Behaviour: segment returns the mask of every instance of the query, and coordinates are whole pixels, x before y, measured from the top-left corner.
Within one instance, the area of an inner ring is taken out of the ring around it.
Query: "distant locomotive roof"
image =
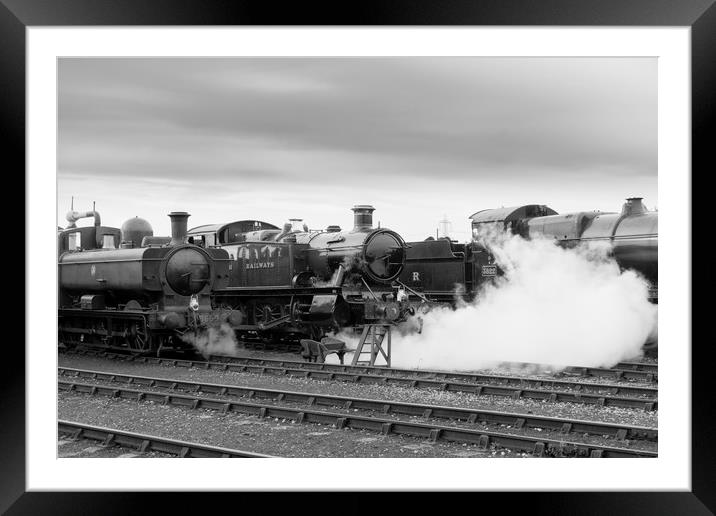
[[[227,224],[206,224],[189,229],[187,233],[189,234],[193,234],[211,232],[215,232]]]
[[[279,230],[280,228],[267,222],[249,219],[220,224],[211,224],[194,227],[187,231],[187,236],[206,234],[210,233],[218,235],[218,242],[223,243],[230,243],[236,241],[236,235],[263,230]]]
[[[504,208],[488,209],[479,211],[470,216],[470,218],[474,224],[494,222],[507,222],[516,219],[531,217],[553,215],[559,214],[556,211],[544,205],[531,204],[533,205],[516,206]]]
[[[263,229],[281,229],[267,222],[251,219],[246,219],[244,220],[240,220],[227,223],[215,224],[208,224],[195,227],[188,230],[189,234],[216,232],[233,225],[244,226],[250,226],[253,231],[258,224]]]

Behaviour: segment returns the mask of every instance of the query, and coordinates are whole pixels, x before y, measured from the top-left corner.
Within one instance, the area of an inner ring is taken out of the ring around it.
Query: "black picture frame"
[[[713,129],[716,99],[716,7],[713,0],[473,0],[451,1],[439,0],[339,3],[286,3],[209,0],[0,0],[0,116],[7,168],[6,178],[25,168],[25,28],[33,26],[140,25],[414,25],[691,26],[692,34],[692,193],[700,192],[693,184],[715,169],[709,129]],[[702,336],[692,347],[692,490],[688,492],[609,492],[451,493],[446,509],[463,512],[487,510],[493,504],[528,514],[682,514],[696,515],[716,513],[716,490],[712,489],[716,471],[713,385],[710,381],[710,365],[713,355],[711,342]],[[217,510],[226,505],[238,511],[249,502],[251,506],[280,509],[281,503],[268,493],[206,493],[202,497],[192,493],[137,493],[25,492],[25,352],[16,340],[5,345],[0,396],[0,463],[0,511],[10,514],[139,514],[151,511],[160,496],[162,512],[206,510],[207,498],[211,497],[210,507]],[[371,494],[355,492],[331,498],[342,513],[366,512],[375,500]],[[328,502],[323,493],[292,493],[284,508],[291,511],[309,501]],[[692,235],[700,235],[708,216],[694,196]],[[685,259],[691,259],[695,278],[706,268],[707,254],[699,255],[692,249],[684,251]],[[401,500],[403,511],[426,506],[425,493],[412,493]],[[13,311],[24,302],[11,295],[12,305],[6,308],[6,324],[19,325]],[[708,306],[692,297],[693,322],[699,322]],[[30,323],[32,311],[25,312],[25,325]],[[14,255],[20,251],[14,247],[4,250]],[[691,347],[691,341],[677,344]]]

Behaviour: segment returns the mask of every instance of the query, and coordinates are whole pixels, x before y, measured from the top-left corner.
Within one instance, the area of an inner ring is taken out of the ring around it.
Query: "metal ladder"
[[[387,368],[391,366],[391,332],[392,326],[389,324],[367,324],[364,325],[361,337],[353,355],[351,365],[361,365],[374,366],[379,353],[385,358]],[[387,346],[382,346],[387,335]],[[369,359],[360,359],[367,354]]]

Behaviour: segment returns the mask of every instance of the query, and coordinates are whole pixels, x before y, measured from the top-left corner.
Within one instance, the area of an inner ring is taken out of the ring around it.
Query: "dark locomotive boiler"
[[[658,301],[658,211],[647,211],[639,196],[626,199],[620,212],[580,212],[561,214],[543,205],[528,205],[519,207],[484,210],[471,215],[473,233],[477,232],[483,224],[503,224],[505,229],[526,238],[545,237],[553,239],[558,244],[565,247],[571,247],[588,242],[603,242],[608,244],[611,255],[622,269],[629,269],[637,271],[647,279],[650,285],[649,297],[652,302]]]
[[[185,243],[188,212],[174,212],[169,215],[172,222],[172,239],[167,243],[141,247],[152,235],[151,227],[144,219],[135,218],[126,222],[119,233],[121,244],[116,248],[117,230],[105,227],[101,247],[95,245],[100,239],[81,238],[85,228],[68,228],[59,234],[59,250],[67,249],[58,258],[59,298],[59,340],[69,346],[84,343],[102,347],[128,349],[134,352],[150,352],[169,347],[184,348],[187,344],[180,338],[188,331],[197,331],[210,322],[220,322],[220,315],[213,311],[210,296],[212,289],[224,287],[228,282],[230,260],[225,250],[200,247]],[[78,247],[77,242],[83,240],[89,245]]]
[[[405,262],[405,244],[398,234],[388,229],[375,229],[372,225],[373,206],[360,205],[354,207],[354,228],[349,231],[341,231],[336,225],[325,232],[305,232],[289,233],[278,238],[279,241],[293,238],[299,244],[304,244],[308,246],[307,258],[309,267],[316,277],[325,281],[332,279],[333,283],[340,284],[343,274],[352,273],[357,275],[355,279],[365,284],[372,283],[380,285],[389,284],[400,274]]]

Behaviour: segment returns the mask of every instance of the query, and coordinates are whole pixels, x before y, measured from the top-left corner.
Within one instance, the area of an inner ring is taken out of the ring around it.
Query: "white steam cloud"
[[[423,315],[422,331],[417,333],[415,321],[408,322],[392,336],[392,366],[398,367],[429,369],[476,370],[507,362],[526,362],[550,365],[552,370],[571,365],[607,367],[642,354],[641,347],[657,330],[657,307],[647,301],[648,283],[634,271],[621,272],[615,261],[607,256],[607,245],[585,245],[572,249],[561,248],[548,239],[527,240],[501,231],[487,230],[476,237],[491,250],[505,275],[483,289],[475,301],[455,309],[439,308]],[[342,334],[338,337],[355,347],[358,338]]]
[[[229,324],[223,323],[217,327],[213,326],[203,329],[198,332],[189,331],[180,338],[184,341],[191,344],[203,355],[205,359],[212,355],[227,355],[231,356],[236,355],[238,348],[238,343],[236,339],[234,331]]]

